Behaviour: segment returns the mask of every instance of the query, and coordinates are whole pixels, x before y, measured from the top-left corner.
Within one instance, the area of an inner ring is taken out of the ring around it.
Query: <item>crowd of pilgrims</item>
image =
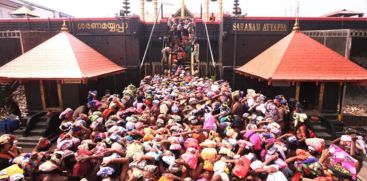
[[[183,19],[172,16],[167,23],[169,30],[169,35],[166,43],[166,47],[162,48],[163,62],[167,68],[172,66],[173,67],[177,67],[177,65],[181,65],[186,62],[190,62],[192,57],[195,64],[196,64],[195,68],[196,72],[199,60],[199,45],[196,40],[195,31],[195,26],[193,20],[190,18],[185,18]]]
[[[162,75],[148,76],[142,79],[139,86],[128,85],[121,94],[103,95],[96,91],[88,91],[88,103],[73,110],[68,108],[60,114],[61,124],[59,128],[61,133],[56,143],[52,144],[45,138],[41,138],[31,153],[21,153],[16,147],[16,140],[14,136],[6,134],[0,136],[0,176],[10,176],[11,180],[110,180],[209,181],[254,180],[282,181],[291,180],[356,180],[356,175],[359,171],[366,153],[363,139],[352,131],[326,145],[325,140],[317,138],[309,125],[310,119],[302,110],[302,106],[294,99],[287,99],[283,96],[267,97],[250,89],[244,92],[231,90],[228,82],[195,77],[179,66],[175,72]]]

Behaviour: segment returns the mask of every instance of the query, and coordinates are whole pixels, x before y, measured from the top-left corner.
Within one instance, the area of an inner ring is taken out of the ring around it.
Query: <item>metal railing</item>
[[[155,29],[156,24],[158,20],[160,12],[162,8],[162,6],[160,6],[159,10],[155,18],[155,20],[151,31],[150,34],[147,45],[146,46],[145,51],[140,65],[140,69],[143,66],[148,50],[150,46],[151,38],[152,40],[153,33]]]
[[[207,37],[208,44],[211,57],[212,65],[215,70],[215,65],[216,65],[215,63],[212,49],[209,35],[207,25],[205,21],[204,24]]]

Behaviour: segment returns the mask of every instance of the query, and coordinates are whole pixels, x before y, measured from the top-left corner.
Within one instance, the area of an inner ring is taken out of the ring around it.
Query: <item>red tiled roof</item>
[[[82,80],[107,74],[123,72],[126,68],[121,67],[110,60],[69,33],[67,32],[60,32],[60,33],[15,59],[1,67],[0,68],[0,79],[47,79],[58,80],[71,79]]]
[[[327,82],[325,81],[338,82],[367,81],[367,71],[350,60],[347,59],[316,41],[301,32],[293,32],[241,67],[234,70],[238,73],[256,77],[270,81],[298,81]]]

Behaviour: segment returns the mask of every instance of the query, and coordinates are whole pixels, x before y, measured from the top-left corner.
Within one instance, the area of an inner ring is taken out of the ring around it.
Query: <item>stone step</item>
[[[20,142],[20,140],[17,144],[17,146],[24,148],[32,148],[36,146],[37,144],[37,142]]]
[[[338,132],[343,132],[344,131],[344,127],[334,127],[335,131]]]
[[[316,136],[317,137],[322,138],[326,140],[333,140],[334,138],[332,135],[326,132],[315,132]]]
[[[18,138],[18,141],[21,142],[33,142],[38,143],[38,142],[41,137],[42,136],[30,136],[26,137],[22,137]]]
[[[44,134],[45,130],[46,129],[38,128],[34,128],[36,129],[31,130],[29,134],[31,136],[42,136]]]
[[[314,131],[317,132],[328,132],[328,129],[320,124],[314,124],[313,127]]]
[[[22,129],[18,129],[14,131],[13,131],[12,135],[16,136],[18,138],[23,136],[25,129],[26,128],[20,128]]]
[[[341,131],[337,132],[339,131],[335,132],[335,135],[338,137],[342,136],[343,134],[344,136],[344,132],[343,131],[339,132]]]
[[[334,140],[325,140],[325,144],[327,147],[331,145],[331,142]]]
[[[47,122],[45,121],[39,121],[34,124],[34,128],[46,128],[47,126]]]

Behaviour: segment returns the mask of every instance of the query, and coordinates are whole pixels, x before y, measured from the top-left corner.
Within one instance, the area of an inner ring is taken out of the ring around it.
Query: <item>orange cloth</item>
[[[306,151],[301,149],[297,149],[296,151],[297,159],[301,160],[305,160],[311,156],[311,154],[310,153]]]

